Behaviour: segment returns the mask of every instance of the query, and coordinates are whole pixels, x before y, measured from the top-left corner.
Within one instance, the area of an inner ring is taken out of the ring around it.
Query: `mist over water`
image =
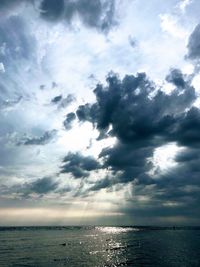
[[[149,266],[155,267],[159,266],[166,267],[200,267],[200,228],[167,228],[145,227],[11,227],[0,227],[0,267],[15,267],[30,266],[35,267],[62,266],[79,267],[83,266],[88,267],[103,267],[126,266],[138,267]]]

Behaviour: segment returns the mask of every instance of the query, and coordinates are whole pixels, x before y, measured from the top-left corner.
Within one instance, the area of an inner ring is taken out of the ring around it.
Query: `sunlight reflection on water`
[[[132,231],[138,231],[141,229],[130,227],[124,227],[126,228],[122,227],[95,227],[95,229],[100,231],[103,232],[113,234],[117,234],[124,233]]]

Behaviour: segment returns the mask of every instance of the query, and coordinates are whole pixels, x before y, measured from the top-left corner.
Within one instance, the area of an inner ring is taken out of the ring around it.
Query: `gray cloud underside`
[[[26,182],[19,185],[15,185],[11,187],[6,187],[8,186],[1,187],[1,195],[7,194],[10,193],[10,194],[14,193],[19,195],[23,198],[29,198],[32,193],[39,195],[37,196],[42,196],[46,194],[52,192],[56,192],[54,191],[58,190],[59,184],[53,177],[45,177],[41,178],[38,178],[37,180],[30,182]]]
[[[85,177],[89,176],[89,172],[92,171],[97,170],[100,168],[100,164],[91,156],[84,156],[79,153],[74,153],[76,154],[71,153],[67,153],[69,154],[63,159],[63,164],[61,168],[61,173],[70,173],[75,177],[73,178],[78,178]]]

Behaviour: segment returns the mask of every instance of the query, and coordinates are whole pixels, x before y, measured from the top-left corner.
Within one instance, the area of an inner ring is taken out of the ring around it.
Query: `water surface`
[[[166,267],[200,267],[200,228],[167,228],[145,227],[19,227],[8,228],[0,227],[0,266],[19,267],[25,266],[40,267],[62,266],[77,267],[107,267],[122,266],[143,267],[150,266],[155,267],[159,266]]]

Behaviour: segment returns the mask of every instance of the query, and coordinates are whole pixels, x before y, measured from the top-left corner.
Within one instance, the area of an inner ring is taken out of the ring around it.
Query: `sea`
[[[121,266],[144,267],[152,266],[153,267],[200,267],[200,227],[142,227],[135,226],[133,227],[0,227],[0,267],[55,267],[59,266],[80,267],[110,267]]]

